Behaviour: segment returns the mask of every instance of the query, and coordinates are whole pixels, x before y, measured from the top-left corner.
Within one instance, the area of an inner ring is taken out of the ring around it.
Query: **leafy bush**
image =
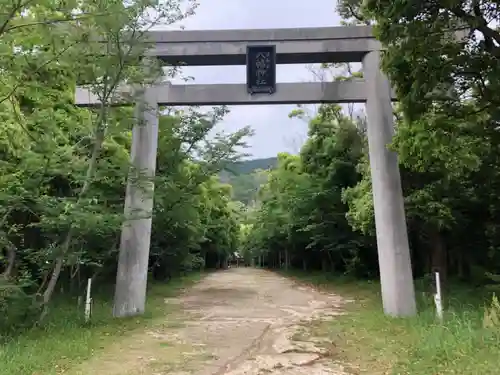
[[[7,279],[0,278],[0,336],[7,336],[16,332],[22,330],[32,327],[33,325],[40,316],[41,311],[40,306],[36,301],[33,295],[26,292],[32,284],[29,279],[25,279],[23,284],[22,282],[16,283]]]

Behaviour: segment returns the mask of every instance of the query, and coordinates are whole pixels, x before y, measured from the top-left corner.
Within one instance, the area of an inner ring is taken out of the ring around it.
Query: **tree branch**
[[[480,14],[473,15],[469,14],[462,9],[463,8],[455,7],[451,9],[451,10],[454,15],[460,19],[464,20],[470,27],[482,33],[485,39],[485,43],[490,52],[496,57],[500,57],[500,48],[494,45],[493,40],[500,46],[500,33],[497,31],[489,27],[487,22],[485,18]],[[475,9],[475,13],[480,12],[480,9]]]

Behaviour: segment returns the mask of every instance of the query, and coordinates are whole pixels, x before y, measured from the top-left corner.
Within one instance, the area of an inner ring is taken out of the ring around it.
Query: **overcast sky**
[[[245,29],[338,26],[341,18],[335,13],[335,0],[199,0],[200,4],[195,15],[181,23],[189,30],[218,29]],[[297,152],[307,133],[307,125],[304,121],[297,119],[288,119],[288,113],[295,107],[292,105],[264,105],[260,106],[233,106],[221,126],[225,131],[234,131],[246,125],[252,126],[256,134],[248,141],[251,147],[249,151],[253,158],[257,158],[274,156],[280,151]],[[194,83],[245,83],[245,66],[218,66],[216,67],[190,67],[184,68],[184,73],[195,78]],[[305,65],[278,65],[277,70],[277,82],[296,82],[313,81],[313,75]]]

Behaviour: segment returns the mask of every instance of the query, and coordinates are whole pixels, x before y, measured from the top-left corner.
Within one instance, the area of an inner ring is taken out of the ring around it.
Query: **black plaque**
[[[267,93],[272,95],[276,90],[276,47],[273,45],[262,45],[258,46],[254,45],[252,46],[247,46],[246,64],[247,74],[247,91],[251,94]]]

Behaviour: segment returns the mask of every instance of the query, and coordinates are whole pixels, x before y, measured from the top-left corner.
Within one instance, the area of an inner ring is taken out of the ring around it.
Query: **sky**
[[[194,15],[183,21],[182,25],[188,30],[242,29],[287,28],[336,26],[340,25],[340,18],[335,12],[336,0],[199,0],[200,4]],[[223,131],[232,132],[249,124],[254,129],[255,135],[248,141],[251,158],[260,158],[271,157],[282,151],[297,153],[306,138],[307,130],[307,123],[299,119],[290,119],[288,115],[295,105],[262,105],[260,106],[230,106],[230,112],[219,126]],[[194,77],[193,83],[207,84],[212,83],[245,83],[245,66],[216,66],[214,67],[185,67],[182,74]],[[314,74],[304,65],[277,65],[277,82],[305,82],[314,80]]]

